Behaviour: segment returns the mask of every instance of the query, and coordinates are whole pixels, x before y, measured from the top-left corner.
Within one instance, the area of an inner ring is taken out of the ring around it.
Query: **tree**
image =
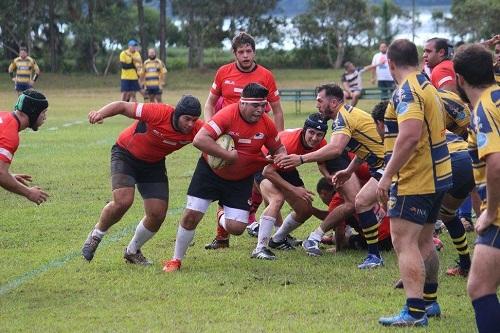
[[[355,41],[360,42],[363,37],[367,37],[366,31],[374,28],[374,21],[368,9],[368,4],[366,0],[353,0],[348,2],[340,0],[309,0],[310,5],[308,12],[299,16],[294,20],[301,34],[305,34],[309,40],[315,43],[321,43],[325,45],[327,58],[331,67],[340,68],[343,62],[346,49]],[[334,52],[336,52],[335,61],[334,58]]]
[[[439,30],[442,24],[444,24],[445,19],[444,14],[442,11],[436,10],[437,11],[433,11],[432,14],[431,18],[435,25],[435,27],[434,29],[436,33],[439,33]]]
[[[389,44],[400,31],[400,27],[397,23],[391,22],[394,19],[405,18],[409,17],[400,7],[391,0],[384,0],[380,5],[376,5],[371,8],[372,14],[376,22],[375,33],[375,37],[380,41],[384,41]]]
[[[144,7],[143,0],[136,0],[138,16],[138,25],[140,40],[140,45],[142,46],[141,51],[142,60],[143,59],[145,59],[147,55],[147,50],[146,50],[148,43],[144,28]]]
[[[497,0],[453,0],[451,10],[452,18],[446,21],[454,33],[465,40],[476,41],[489,38],[496,34],[498,34],[500,30],[500,2]]]
[[[160,0],[160,4],[159,8],[160,12],[160,20],[159,35],[160,53],[159,51],[160,56],[160,60],[164,63],[166,63],[166,52],[165,48],[166,36],[166,0]]]

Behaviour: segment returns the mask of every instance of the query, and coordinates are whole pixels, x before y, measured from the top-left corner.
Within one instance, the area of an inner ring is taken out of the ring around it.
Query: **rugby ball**
[[[228,151],[235,149],[235,145],[233,140],[231,136],[227,134],[224,134],[219,137],[216,141],[217,144],[222,148]],[[211,168],[216,169],[222,168],[226,165],[226,161],[224,159],[210,155],[207,155],[207,162]]]

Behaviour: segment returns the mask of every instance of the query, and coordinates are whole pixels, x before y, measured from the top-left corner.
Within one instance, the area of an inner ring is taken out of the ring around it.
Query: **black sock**
[[[496,294],[490,294],[481,297],[472,301],[475,313],[476,322],[479,332],[498,332],[500,329],[500,304],[498,298]]]
[[[417,319],[418,319],[422,318],[425,314],[425,304],[423,299],[413,298],[408,298],[406,303],[408,308],[409,314],[413,317]]]

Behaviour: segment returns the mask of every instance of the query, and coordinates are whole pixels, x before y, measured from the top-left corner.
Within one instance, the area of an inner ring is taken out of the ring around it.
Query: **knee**
[[[157,224],[161,225],[165,219],[166,215],[166,209],[158,209],[147,213],[147,218],[154,222],[156,224]]]
[[[237,222],[233,222],[235,223],[231,223],[231,226],[230,233],[238,236],[243,234],[246,229],[246,225],[245,223]]]
[[[133,196],[123,196],[115,198],[114,203],[114,207],[121,212],[125,212],[132,206],[133,202]]]
[[[198,224],[199,220],[197,212],[192,211],[187,209],[184,213],[180,223],[183,228],[189,230],[194,230]]]
[[[350,215],[354,214],[355,212],[355,203],[349,201],[345,201],[347,202],[344,202],[344,208],[347,214]]]

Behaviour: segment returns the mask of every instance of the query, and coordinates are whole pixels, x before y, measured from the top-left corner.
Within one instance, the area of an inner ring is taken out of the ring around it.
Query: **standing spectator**
[[[157,58],[156,50],[153,48],[148,49],[148,59],[144,63],[144,71],[142,77],[144,83],[145,91],[146,96],[148,97],[150,102],[155,103],[155,102],[160,103],[162,102],[162,89],[165,83],[165,77],[167,70],[165,66],[161,60]]]
[[[385,42],[381,42],[379,49],[380,52],[374,55],[372,61],[372,65],[376,65],[372,70],[372,83],[375,83],[375,78],[378,86],[382,91],[382,100],[389,99],[390,95],[395,88],[393,76],[392,78],[387,61],[387,45]]]
[[[13,82],[15,82],[15,89],[19,96],[23,91],[24,91],[33,87],[34,83],[38,78],[40,74],[40,70],[35,60],[29,56],[26,47],[19,47],[19,57],[15,58],[9,66],[8,71],[10,75]]]
[[[119,56],[121,65],[121,83],[122,101],[136,102],[136,92],[140,90],[138,79],[142,73],[142,59],[140,54],[138,51],[138,42],[132,39],[128,43],[128,49],[122,51]]]

